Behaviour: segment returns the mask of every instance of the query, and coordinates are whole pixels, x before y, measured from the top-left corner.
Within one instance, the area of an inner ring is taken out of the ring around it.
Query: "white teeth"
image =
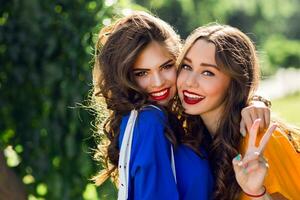
[[[199,99],[203,99],[204,97],[198,95],[192,94],[186,92],[182,93],[186,96],[190,98]]]
[[[160,92],[155,93],[151,93],[152,96],[157,96],[155,97],[161,96],[167,93],[168,89],[165,90]]]

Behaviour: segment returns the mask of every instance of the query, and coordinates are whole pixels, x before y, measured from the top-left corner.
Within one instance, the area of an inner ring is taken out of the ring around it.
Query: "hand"
[[[248,144],[244,157],[242,158],[240,154],[236,157],[232,161],[236,179],[238,183],[244,192],[255,195],[263,193],[264,190],[263,185],[265,177],[267,173],[268,167],[268,163],[263,157],[263,152],[266,146],[266,145],[277,126],[276,124],[272,124],[268,129],[262,138],[257,148],[256,144],[256,139],[261,119],[256,119],[251,127]]]
[[[251,127],[256,119],[261,119],[260,127],[260,132],[262,132],[267,128],[269,127],[270,121],[270,110],[268,107],[267,108],[263,102],[258,102],[256,101],[251,105],[242,109],[241,113],[242,119],[240,123],[240,130],[241,134],[245,137],[246,133],[249,132],[250,132]]]

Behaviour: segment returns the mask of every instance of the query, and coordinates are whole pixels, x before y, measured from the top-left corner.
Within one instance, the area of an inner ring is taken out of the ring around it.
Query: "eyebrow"
[[[164,66],[171,63],[172,62],[174,62],[173,59],[170,59],[168,60],[159,66],[160,67]],[[143,70],[148,71],[151,69],[140,67],[142,68],[136,68],[132,70],[134,71],[138,71]]]
[[[200,66],[211,67],[213,67],[217,69],[218,71],[219,69],[219,67],[218,66],[214,64],[206,63],[202,62],[201,64],[200,62]],[[189,61],[187,62],[192,63],[191,59],[187,57],[184,57],[184,60]]]

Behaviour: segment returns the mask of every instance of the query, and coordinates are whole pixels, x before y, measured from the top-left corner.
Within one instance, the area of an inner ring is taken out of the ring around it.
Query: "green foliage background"
[[[151,1],[141,0],[132,1],[128,0],[119,1],[67,0],[51,1],[25,0],[27,1],[13,0],[9,1],[1,0],[0,7],[0,137],[1,151],[10,145],[16,154],[18,161],[10,162],[8,156],[8,163],[17,173],[26,185],[27,191],[31,199],[116,199],[116,192],[111,183],[107,182],[96,191],[88,179],[99,170],[100,166],[92,160],[91,149],[96,146],[92,136],[91,116],[83,109],[75,108],[77,103],[81,103],[87,99],[88,92],[91,87],[91,75],[92,57],[95,35],[103,25],[110,23],[113,16],[122,14],[127,9],[142,9],[149,10],[174,26],[184,39],[195,27],[211,22],[226,23],[237,27],[248,33],[258,46],[263,64],[263,75],[268,76],[275,72],[278,67],[300,67],[300,28],[298,24],[300,20],[300,0],[249,1],[229,0],[200,0],[155,0]]]
[[[112,7],[105,6],[104,2],[86,1],[79,0],[75,1],[68,0],[52,1],[47,0],[43,1],[34,0],[20,1],[1,1],[0,52],[1,63],[0,82],[1,95],[0,102],[0,128],[1,150],[10,144],[17,153],[21,161],[15,169],[21,178],[27,177],[27,190],[31,197],[44,197],[48,199],[83,199],[82,193],[85,189],[89,179],[97,170],[96,163],[91,160],[90,148],[95,146],[91,134],[90,118],[86,112],[75,108],[77,102],[81,103],[87,96],[91,81],[90,73],[93,43],[92,41],[93,35],[102,23],[102,20],[114,12]]]

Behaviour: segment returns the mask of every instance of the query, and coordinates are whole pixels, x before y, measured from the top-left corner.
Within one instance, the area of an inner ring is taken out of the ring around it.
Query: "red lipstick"
[[[157,101],[165,100],[167,97],[168,99],[168,97],[170,93],[170,88],[166,88],[168,89],[159,90],[161,91],[152,92],[149,94],[152,100]]]
[[[183,91],[183,95],[184,99],[183,97],[184,102],[191,105],[196,104],[203,100],[206,97],[199,96],[198,94],[185,90]]]

